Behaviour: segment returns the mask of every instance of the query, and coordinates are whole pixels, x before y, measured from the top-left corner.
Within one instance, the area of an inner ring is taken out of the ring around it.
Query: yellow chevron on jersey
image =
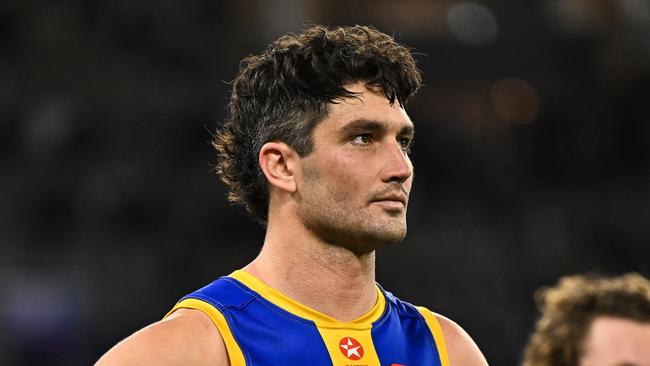
[[[239,270],[226,277],[220,278],[203,288],[184,297],[169,313],[179,308],[193,308],[204,312],[211,318],[223,336],[232,366],[242,366],[283,365],[385,366],[449,365],[442,332],[435,316],[427,310],[402,301],[377,286],[378,300],[371,310],[359,318],[349,322],[342,322],[299,303],[284,295],[243,270]]]

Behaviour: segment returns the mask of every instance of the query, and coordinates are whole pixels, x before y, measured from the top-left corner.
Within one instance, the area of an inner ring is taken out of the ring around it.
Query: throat
[[[375,281],[375,251],[359,256],[343,248],[322,247],[305,249],[304,242],[299,250],[291,250],[285,246],[275,247],[267,242],[257,258],[243,269],[280,293],[298,303],[341,322],[349,322],[368,314],[378,302],[378,293]]]

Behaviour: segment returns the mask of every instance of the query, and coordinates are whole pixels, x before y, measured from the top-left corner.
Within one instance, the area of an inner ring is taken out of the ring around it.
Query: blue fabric
[[[222,313],[243,353],[248,366],[332,365],[328,351],[314,322],[294,315],[270,302],[235,279],[228,277],[223,277],[185,297],[202,300],[212,305]],[[435,341],[424,319],[414,306],[401,301],[388,292],[384,292],[386,299],[386,311],[373,325],[371,332],[374,345],[382,366],[390,366],[396,364],[411,366],[424,365],[441,365]]]
[[[386,313],[373,324],[372,335],[374,345],[382,365],[398,364],[411,366],[416,365],[441,365],[440,359],[434,338],[423,317],[413,305],[399,300],[389,292],[384,292],[387,302]]]

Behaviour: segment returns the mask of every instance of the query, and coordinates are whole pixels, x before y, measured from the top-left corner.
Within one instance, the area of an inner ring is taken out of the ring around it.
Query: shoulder
[[[136,332],[119,343],[106,353],[96,364],[96,366],[126,365],[128,366],[151,365],[171,366],[176,365],[229,365],[227,353],[223,340],[217,328],[209,317],[199,310],[187,309],[179,309],[163,320],[152,324]]]
[[[451,365],[483,366],[488,364],[485,358],[476,344],[465,330],[455,322],[441,315],[434,313],[435,316],[439,323],[443,333],[446,345],[448,357]]]
[[[389,292],[385,291],[386,299],[398,307],[398,310],[409,311],[416,311],[423,316],[438,343],[439,332],[442,332],[442,337],[444,341],[444,345],[450,365],[455,366],[487,366],[488,364],[482,353],[474,341],[464,329],[452,320],[446,317],[431,311],[425,307],[420,306],[416,306],[400,300]]]

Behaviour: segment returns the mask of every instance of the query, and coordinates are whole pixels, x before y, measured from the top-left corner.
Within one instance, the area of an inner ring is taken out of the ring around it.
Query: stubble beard
[[[384,246],[399,243],[405,238],[406,230],[405,212],[400,214],[390,214],[386,212],[380,212],[376,214],[371,213],[369,199],[364,200],[364,205],[356,209],[347,203],[345,197],[334,194],[327,194],[327,188],[322,186],[317,181],[311,183],[316,191],[301,195],[302,200],[301,219],[303,224],[309,231],[323,242],[327,244],[345,248],[358,255],[366,254]]]

